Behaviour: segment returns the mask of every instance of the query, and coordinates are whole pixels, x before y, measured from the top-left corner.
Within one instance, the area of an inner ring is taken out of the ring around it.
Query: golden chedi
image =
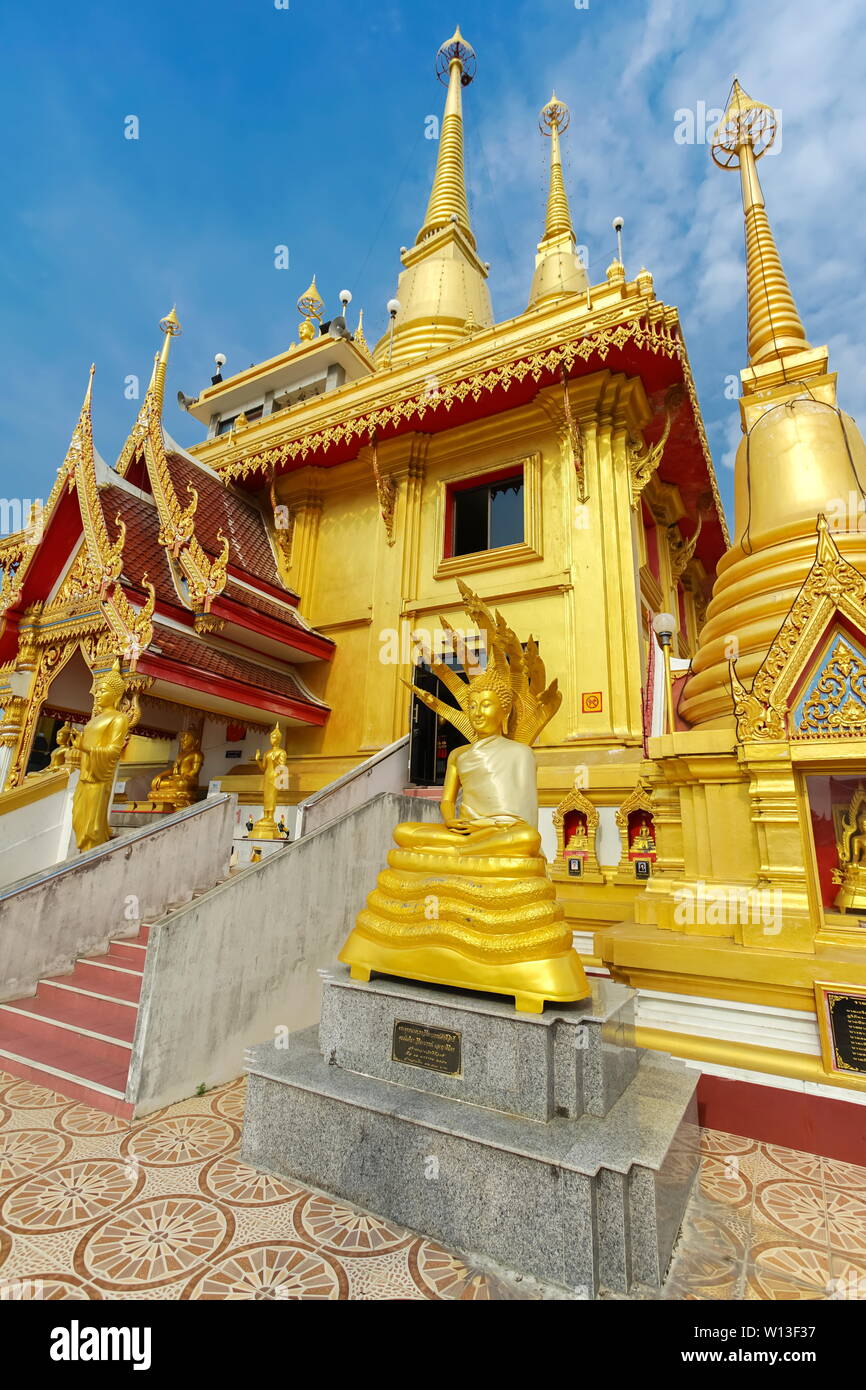
[[[531,638],[524,650],[513,632],[458,580],[467,614],[487,635],[488,665],[482,672],[463,658],[470,678],[468,685],[447,666],[432,660],[431,667],[460,705],[457,709],[414,687],[415,693],[470,740],[449,755],[441,804],[442,824],[404,822],[394,830],[396,846],[338,958],[350,965],[352,978],[368,981],[372,972],[512,996],[519,1011],[542,1012],[545,1001],[576,1001],[591,993],[540,848],[535,759],[530,746],[562,703],[555,682],[545,689],[545,669]]]
[[[178,755],[171,767],[154,778],[149,791],[149,800],[176,810],[184,809],[192,804],[197,795],[199,774],[204,758],[200,743],[200,736],[195,730],[182,730],[178,736]]]
[[[111,837],[108,819],[115,774],[124,747],[131,731],[138,719],[137,701],[128,709],[120,707],[126,686],[117,659],[111,669],[97,680],[94,689],[94,707],[92,717],[82,732],[78,747],[80,751],[80,777],[73,796],[72,823],[78,849],[83,852],[107,842]]]

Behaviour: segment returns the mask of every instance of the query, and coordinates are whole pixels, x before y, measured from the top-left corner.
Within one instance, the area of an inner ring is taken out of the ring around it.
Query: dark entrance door
[[[413,694],[410,731],[410,780],[416,786],[441,786],[444,782],[447,759],[452,749],[466,741],[460,733],[446,720],[427,707],[417,696]],[[456,701],[427,666],[421,665],[415,669],[414,684],[436,696],[446,704],[456,708]],[[466,679],[461,668],[453,658],[448,664],[454,666],[461,678]]]

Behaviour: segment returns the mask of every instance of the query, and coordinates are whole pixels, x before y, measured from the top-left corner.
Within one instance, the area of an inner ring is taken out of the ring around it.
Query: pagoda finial
[[[573,229],[563,175],[559,135],[569,126],[570,112],[566,103],[559,100],[554,90],[551,99],[542,109],[539,119],[539,126],[542,133],[551,139],[550,165],[550,181],[543,240],[565,234],[573,236]]]
[[[772,108],[751,98],[734,78],[726,111],[712,137],[711,150],[713,160],[722,168],[740,168],[745,225],[749,363],[753,366],[808,350],[810,346],[783,268],[767,216],[756,165],[758,160],[773,144],[777,131],[776,117]]]
[[[544,232],[538,246],[529,302],[530,308],[566,295],[585,293],[588,283],[585,269],[577,254],[571,217],[565,186],[561,158],[560,135],[570,124],[570,112],[566,103],[557,97],[555,90],[539,114],[539,127],[542,134],[550,138],[550,173]]]
[[[305,316],[298,329],[299,336],[302,342],[311,341],[316,335],[316,329],[315,324],[321,323],[322,313],[324,302],[317,289],[315,275],[313,275],[310,285],[303,295],[297,301],[297,311]]]
[[[159,326],[164,335],[163,345],[156,363],[151,388],[153,395],[153,404],[157,418],[161,418],[164,399],[165,379],[171,340],[175,336],[181,335],[182,329],[176,313],[176,306],[173,306],[169,313],[160,320]]]
[[[440,133],[436,170],[424,222],[416,239],[416,245],[435,231],[453,221],[458,223],[474,248],[475,241],[470,222],[465,184],[463,149],[463,130],[461,88],[472,82],[476,68],[475,50],[464,40],[458,27],[452,37],[440,46],[436,58],[436,68],[439,79],[447,84],[448,90]]]

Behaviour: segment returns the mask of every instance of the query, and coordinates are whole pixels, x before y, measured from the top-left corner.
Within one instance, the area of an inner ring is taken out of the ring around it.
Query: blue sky
[[[500,5],[393,0],[371,7],[344,0],[202,0],[151,0],[147,6],[48,2],[8,10],[1,26],[6,61],[0,101],[7,149],[0,265],[0,496],[46,497],[73,429],[91,360],[95,361],[96,446],[113,463],[138,407],[124,393],[131,373],[145,385],[160,338],[158,320],[176,300],[184,332],[174,345],[166,427],[184,445],[200,439],[199,426],[173,404],[178,386],[193,396],[209,380],[214,352],[226,352],[228,374],[277,353],[297,336],[296,300],[314,273],[331,312],[344,285],[354,292],[349,321],[361,306],[370,342],[383,330],[404,244],[412,244],[423,215],[437,147],[425,134],[425,117],[440,113],[445,91],[434,78],[434,52],[457,22],[478,53],[478,76],[464,97],[470,205],[480,254],[490,261],[494,314],[503,319],[525,307],[544,208],[547,151],[536,118],[553,85],[573,108],[563,156],[578,241],[588,246],[591,280],[601,279],[614,251],[613,215],[625,217],[624,248],[628,273],[647,265],[661,297],[679,306],[726,505],[732,497],[731,455],[738,436],[738,412],[725,384],[745,363],[745,304],[739,180],[711,164],[700,112],[723,105],[735,71],[748,92],[782,110],[782,148],[760,164],[771,221],[810,340],[829,343],[843,406],[857,417],[866,391],[866,364],[862,359],[864,222],[859,216],[866,129],[866,27],[853,3],[665,0],[501,0]],[[696,139],[680,142],[683,109],[694,113]],[[289,246],[289,270],[275,270],[274,247]],[[128,116],[138,117],[139,139],[123,138]]]

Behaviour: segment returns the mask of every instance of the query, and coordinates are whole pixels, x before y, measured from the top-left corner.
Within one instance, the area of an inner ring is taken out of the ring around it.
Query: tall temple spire
[[[542,133],[550,138],[550,174],[544,233],[537,248],[536,261],[529,301],[529,308],[561,296],[585,292],[588,283],[585,269],[577,254],[570,210],[564,182],[559,135],[569,126],[570,114],[568,106],[556,96],[555,90],[550,100],[540,111],[539,126]]]
[[[449,87],[440,131],[436,170],[425,217],[414,246],[400,250],[403,269],[398,280],[397,303],[393,318],[393,338],[389,330],[377,344],[373,355],[378,364],[395,366],[456,343],[493,324],[492,310],[486,280],[490,267],[479,259],[469,217],[464,171],[463,144],[462,89],[473,80],[476,64],[475,54],[458,29],[438,50],[436,62],[437,75]]]
[[[424,222],[415,241],[417,245],[432,232],[456,219],[474,248],[475,240],[471,228],[465,184],[463,144],[462,87],[469,85],[475,74],[475,52],[462,36],[458,25],[453,36],[440,47],[437,56],[437,70],[441,80],[447,81],[448,90],[440,133],[436,170]]]
[[[776,138],[776,118],[771,108],[750,98],[735,79],[726,113],[712,139],[711,156],[722,167],[739,167],[745,213],[749,365],[741,372],[742,392],[738,407],[743,432],[734,464],[735,541],[718,566],[718,577],[678,712],[688,724],[722,728],[733,724],[730,634],[737,634],[736,682],[747,691],[777,635],[783,617],[792,608],[816,556],[816,528],[835,500],[866,496],[866,445],[854,421],[837,405],[836,374],[829,371],[827,346],[810,347],[785,276],[765,211],[755,163]],[[838,547],[861,574],[866,574],[866,538],[860,530],[842,527]]]
[[[757,160],[772,146],[776,133],[776,118],[772,108],[750,98],[735,78],[728,107],[712,139],[712,157],[721,168],[740,168],[745,227],[748,310],[748,353],[751,367],[810,349],[809,344],[788,283],[768,220],[757,170]]]
[[[567,127],[570,121],[570,112],[566,104],[558,100],[554,89],[551,99],[540,112],[540,129],[551,138],[550,168],[550,183],[543,240],[549,240],[561,234],[573,235],[573,228],[563,176],[559,136]]]

